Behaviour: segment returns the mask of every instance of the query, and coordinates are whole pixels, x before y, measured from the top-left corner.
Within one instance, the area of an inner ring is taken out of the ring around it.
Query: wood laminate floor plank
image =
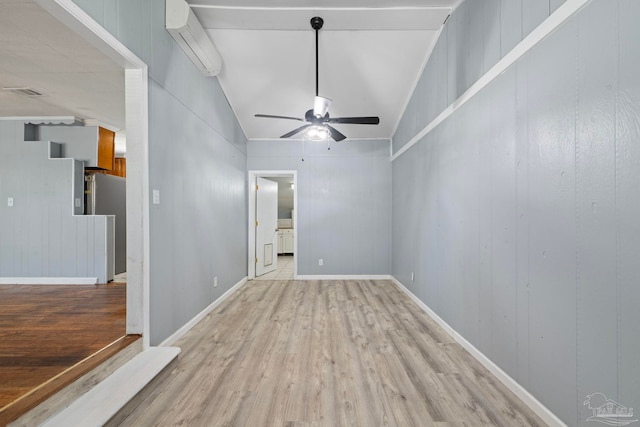
[[[545,425],[539,419],[390,281],[349,280],[344,281],[251,281],[211,313],[177,343],[183,350],[172,372],[154,384],[148,394],[120,425],[127,426],[215,425],[220,426],[469,426],[482,425],[527,426]]]

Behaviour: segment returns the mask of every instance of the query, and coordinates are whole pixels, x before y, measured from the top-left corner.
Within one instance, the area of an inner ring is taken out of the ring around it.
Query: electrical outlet
[[[411,272],[411,281],[414,282],[415,280],[415,276],[414,272]]]
[[[7,206],[9,207],[13,207],[14,205],[14,201],[13,197],[9,197],[7,200]]]
[[[218,276],[214,277],[213,284],[213,286],[214,288],[218,286],[218,277],[216,277]]]
[[[318,265],[321,266],[323,266],[323,259],[319,259],[318,261]]]

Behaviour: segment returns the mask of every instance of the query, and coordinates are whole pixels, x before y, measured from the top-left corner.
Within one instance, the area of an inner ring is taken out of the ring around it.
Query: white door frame
[[[150,277],[149,260],[149,192],[148,137],[149,121],[148,112],[148,68],[146,63],[139,58],[71,0],[35,0],[38,4],[66,25],[81,37],[125,69],[125,96],[127,144],[127,170],[126,191],[127,213],[127,270],[126,334],[142,334],[143,348],[148,348],[150,344],[149,323],[149,281]]]
[[[249,170],[248,173],[248,264],[248,280],[255,279],[255,261],[256,257],[255,248],[255,226],[256,204],[256,194],[255,183],[257,177],[265,178],[286,177],[293,176],[294,190],[294,210],[292,220],[295,225],[294,234],[294,278],[297,278],[297,271],[298,247],[297,243],[298,235],[298,223],[297,218],[298,210],[297,205],[298,201],[297,190],[298,192],[297,175],[297,170]]]

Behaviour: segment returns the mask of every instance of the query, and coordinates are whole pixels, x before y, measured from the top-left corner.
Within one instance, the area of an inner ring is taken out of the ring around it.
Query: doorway
[[[277,171],[249,171],[248,181],[249,185],[248,232],[248,279],[277,280],[293,280],[297,275],[297,240],[298,236],[297,217],[297,171]],[[277,222],[269,230],[273,240],[273,262],[276,266],[265,271],[263,265],[267,255],[262,253],[265,246],[264,236],[259,228],[260,224],[258,217],[261,211],[260,206],[262,202],[258,197],[258,191],[256,185],[259,179],[265,179],[277,185],[278,200],[277,205]]]
[[[140,224],[140,227],[131,227],[126,231],[127,261],[127,285],[106,285],[89,289],[75,286],[67,290],[71,296],[65,297],[62,287],[34,288],[24,288],[19,290],[37,290],[44,306],[57,308],[62,304],[50,303],[54,299],[71,303],[78,299],[79,293],[93,293],[86,299],[91,302],[100,303],[105,298],[112,298],[114,310],[119,311],[118,326],[110,323],[102,328],[106,331],[134,335],[141,334],[144,348],[149,346],[148,301],[148,239],[148,114],[147,65],[84,12],[71,0],[36,0],[36,4],[78,35],[78,39],[91,45],[114,62],[117,73],[121,75],[125,86],[123,107],[127,141],[128,175],[126,185],[126,215],[129,222]],[[71,380],[72,371],[65,371],[65,376],[56,377],[57,382],[43,377],[47,384],[37,392],[27,391],[19,405],[0,405],[0,424],[16,418],[26,409],[37,404],[50,393],[61,388]],[[93,314],[103,310],[110,313],[112,308],[107,308],[105,303],[94,310],[85,306],[69,312],[82,311]],[[56,359],[56,368],[62,366],[51,352],[45,352],[49,363]],[[34,310],[48,318],[52,318],[44,309]],[[73,328],[80,318],[68,318]],[[97,349],[80,344],[82,351]],[[99,292],[111,292],[107,296],[97,297]],[[111,344],[108,349],[117,351],[118,345]],[[89,328],[87,334],[94,334],[96,330]],[[73,362],[70,358],[64,358],[64,363]],[[65,345],[70,348],[69,340],[65,338]],[[49,335],[55,337],[56,329]],[[27,298],[33,304],[34,298]],[[113,338],[107,338],[107,345]],[[90,95],[94,98],[100,98],[94,94]],[[55,325],[52,321],[44,323]],[[101,356],[109,353],[102,351]],[[70,57],[75,58],[75,51]],[[132,337],[124,339],[138,339]]]
[[[148,180],[148,69],[147,65],[71,0],[36,0],[36,3],[116,63],[124,70],[125,88],[125,121],[127,153],[126,206],[126,216],[128,224],[140,224],[140,227],[128,227],[126,231],[126,249],[127,253],[126,270],[127,276],[126,299],[126,334],[142,334],[143,348],[149,347],[149,205],[150,198]]]

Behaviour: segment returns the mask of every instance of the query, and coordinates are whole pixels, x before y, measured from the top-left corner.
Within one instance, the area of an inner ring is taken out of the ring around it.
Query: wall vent
[[[19,95],[32,97],[35,96],[43,96],[44,94],[33,89],[28,87],[4,87],[3,90]]]

